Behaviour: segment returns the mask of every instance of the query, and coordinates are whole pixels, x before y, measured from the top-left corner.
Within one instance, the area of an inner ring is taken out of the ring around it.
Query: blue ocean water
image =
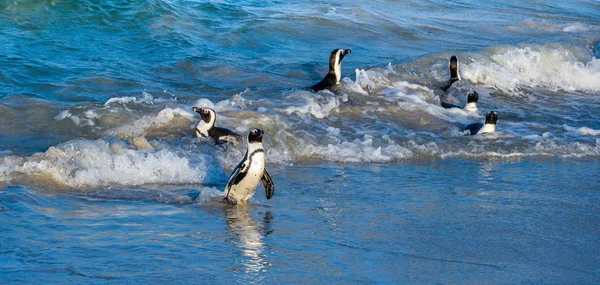
[[[600,279],[599,187],[600,183],[600,5],[599,1],[337,1],[105,1],[0,1],[0,284],[162,283],[412,283],[598,283]],[[255,126],[265,130],[266,165],[276,184],[275,197],[265,201],[261,185],[247,207],[228,207],[212,201],[223,190],[229,174],[245,153],[244,146],[221,147],[193,136],[197,116],[190,107],[213,107],[218,113],[217,124],[244,133]],[[458,102],[464,89],[475,89],[480,96],[477,112],[441,108],[437,88],[448,79],[448,57],[459,56],[462,79],[454,90]],[[336,48],[353,49],[342,63],[342,81],[334,91],[309,92],[307,88],[325,76],[329,53]],[[499,113],[497,133],[480,136],[463,136],[460,126],[481,120],[492,109]]]

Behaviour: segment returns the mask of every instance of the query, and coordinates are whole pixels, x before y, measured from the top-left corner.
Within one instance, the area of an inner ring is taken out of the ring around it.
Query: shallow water
[[[303,283],[598,283],[598,199],[600,143],[600,4],[596,1],[336,1],[154,1],[18,0],[0,2],[0,233],[0,283],[157,283]],[[262,185],[247,209],[226,207],[211,200],[221,194],[229,174],[245,152],[244,145],[222,147],[192,136],[198,117],[190,107],[213,107],[218,113],[217,124],[243,134],[256,127],[263,129],[268,169],[276,183],[274,200],[264,200]],[[440,108],[439,88],[448,78],[448,57],[459,56],[462,80],[450,89],[450,99],[463,104],[465,90],[475,89],[480,95],[478,112]],[[307,88],[326,74],[328,55],[335,48],[353,49],[342,63],[342,81],[334,91],[308,92]],[[498,130],[493,134],[469,137],[460,132],[462,124],[479,121],[491,110],[499,111]]]
[[[190,203],[190,199],[201,194],[196,188],[163,189],[163,196],[144,195],[140,189],[111,188],[112,196],[130,195],[125,199],[110,198],[107,193],[73,193],[49,192],[14,186],[0,193],[1,205],[5,209],[0,215],[1,242],[3,246],[0,268],[4,283],[35,283],[37,279],[50,283],[170,283],[310,283],[482,283],[596,283],[599,277],[598,225],[600,221],[597,160],[528,159],[512,161],[450,159],[442,161],[434,160],[402,164],[316,164],[274,167],[271,171],[278,184],[276,196],[267,202],[262,191],[248,207],[234,207],[212,202],[202,204]]]

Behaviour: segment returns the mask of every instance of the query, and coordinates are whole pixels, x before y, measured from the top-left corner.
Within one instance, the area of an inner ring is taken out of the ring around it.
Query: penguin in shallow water
[[[235,205],[241,202],[244,203],[254,195],[255,190],[258,185],[259,181],[262,181],[266,192],[266,198],[269,199],[274,195],[274,184],[265,167],[265,155],[262,143],[263,131],[259,129],[252,129],[248,135],[248,141],[247,152],[244,158],[233,171],[229,178],[227,186],[225,190],[225,196],[224,200],[233,205]]]
[[[195,132],[198,137],[207,138],[214,138],[215,144],[226,143],[236,144],[240,138],[240,136],[229,129],[217,127],[214,126],[216,121],[216,113],[213,109],[209,108],[201,108],[193,107],[192,110],[198,113],[201,117],[200,121],[196,127]]]
[[[331,52],[329,60],[329,70],[327,75],[319,82],[311,87],[311,90],[316,92],[324,89],[328,89],[336,85],[340,82],[341,78],[341,63],[343,59],[346,55],[351,53],[350,49],[345,50],[343,49],[336,49]]]
[[[450,78],[443,87],[440,88],[444,91],[447,91],[454,82],[462,80],[461,79],[459,69],[459,63],[458,58],[454,55],[450,58],[449,62],[449,66]]]
[[[464,108],[465,110],[470,112],[474,112],[478,111],[477,104],[479,97],[478,93],[476,91],[472,91],[468,93],[467,98],[467,103],[465,107]],[[460,106],[445,102],[441,102],[441,106],[446,109],[451,108],[461,108]]]
[[[496,125],[498,118],[498,113],[494,111],[490,111],[486,116],[485,120],[485,124],[480,122],[476,123],[469,124],[463,127],[462,131],[464,132],[469,131],[469,135],[473,135],[485,133],[494,133],[496,130]]]

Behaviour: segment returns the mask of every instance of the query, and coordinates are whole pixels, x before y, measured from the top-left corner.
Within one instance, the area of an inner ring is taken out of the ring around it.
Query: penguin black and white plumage
[[[464,108],[465,110],[471,112],[475,112],[478,110],[477,105],[477,101],[478,103],[479,96],[477,92],[473,90],[473,91],[469,92],[467,96],[467,103],[465,107]],[[461,108],[460,106],[445,102],[441,102],[441,106],[446,109],[451,108]]]
[[[454,55],[450,57],[449,64],[449,68],[450,78],[443,87],[440,88],[444,91],[447,91],[454,82],[462,80],[461,79],[459,69],[459,64],[458,58]]]
[[[207,138],[214,138],[215,144],[219,144],[224,142],[236,145],[241,136],[230,130],[225,128],[215,127],[216,117],[216,113],[213,109],[209,108],[200,108],[194,107],[191,109],[201,115],[201,119],[195,128],[195,132],[198,137]]]
[[[486,116],[485,121],[485,123],[481,123],[481,122],[469,124],[463,127],[463,132],[469,131],[469,135],[473,135],[485,133],[494,133],[496,130],[496,125],[498,118],[498,113],[494,111],[490,111]]]
[[[324,89],[328,89],[336,85],[340,82],[341,78],[341,63],[343,59],[346,55],[351,53],[350,49],[345,50],[343,49],[336,49],[331,52],[329,60],[329,70],[327,75],[319,82],[311,87],[311,90],[316,92]]]
[[[258,183],[262,180],[266,193],[266,198],[269,199],[274,195],[274,184],[265,167],[265,155],[262,143],[263,131],[259,129],[252,129],[248,135],[248,143],[246,155],[234,170],[230,176],[225,191],[225,200],[234,206],[240,202],[244,203],[253,196]]]

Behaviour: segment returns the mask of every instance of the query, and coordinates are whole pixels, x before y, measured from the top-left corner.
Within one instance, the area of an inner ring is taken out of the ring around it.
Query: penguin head
[[[459,63],[458,59],[454,54],[452,57],[451,55],[449,62],[450,80],[455,80],[453,81],[460,80],[461,80],[459,69]]]
[[[329,61],[329,65],[330,69],[340,65],[342,60],[346,55],[351,53],[351,50],[349,49],[346,50],[342,49],[336,49],[331,52],[331,53]]]
[[[216,114],[214,110],[210,108],[200,108],[194,107],[191,109],[199,114],[200,114],[202,121],[207,122],[205,123],[210,123],[212,118],[216,117]]]
[[[248,141],[249,143],[260,142],[258,143],[262,142],[263,133],[265,133],[261,130],[256,128],[250,131],[248,135]]]
[[[479,96],[477,92],[476,91],[472,91],[468,93],[467,98],[467,103],[476,103],[478,102]]]
[[[485,124],[491,124],[496,125],[498,118],[498,113],[495,111],[491,111],[486,115]]]

